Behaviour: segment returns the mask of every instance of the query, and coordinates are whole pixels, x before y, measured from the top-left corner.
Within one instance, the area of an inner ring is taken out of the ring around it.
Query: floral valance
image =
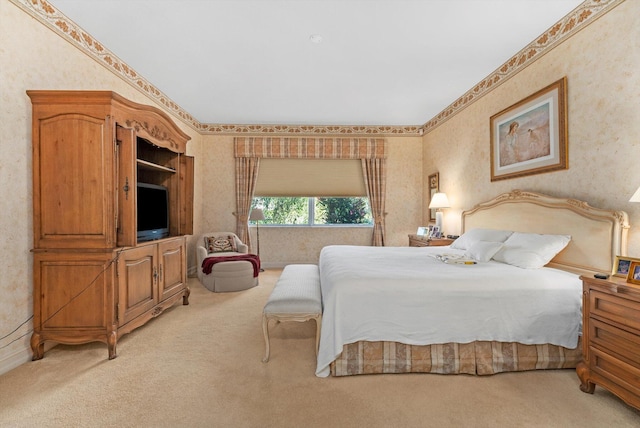
[[[363,159],[386,158],[386,142],[384,138],[325,138],[303,137],[235,137],[234,142],[235,157],[280,158],[332,159]]]

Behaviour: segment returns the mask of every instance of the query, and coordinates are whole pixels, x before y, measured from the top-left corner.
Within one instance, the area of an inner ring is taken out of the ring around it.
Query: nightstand
[[[640,409],[640,286],[628,283],[625,278],[611,277],[608,281],[582,275],[583,286],[583,361],[577,365],[576,371],[581,382],[580,389],[587,393],[593,393],[597,384],[620,398],[631,406]]]
[[[408,235],[409,239],[409,246],[414,247],[437,246],[446,246],[451,245],[455,240],[446,238],[433,239],[429,239],[426,237],[419,235],[412,234]]]

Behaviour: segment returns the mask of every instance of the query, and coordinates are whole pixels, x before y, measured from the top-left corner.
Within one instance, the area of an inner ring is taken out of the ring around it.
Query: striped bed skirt
[[[549,344],[535,345],[525,345],[517,343],[478,341],[465,344],[453,343],[429,345],[410,345],[394,342],[376,342],[362,341],[344,345],[342,352],[330,366],[332,376],[344,376],[366,374],[401,373],[425,373],[490,375],[502,372],[553,369],[575,368],[582,357],[582,347],[580,339],[575,350]]]

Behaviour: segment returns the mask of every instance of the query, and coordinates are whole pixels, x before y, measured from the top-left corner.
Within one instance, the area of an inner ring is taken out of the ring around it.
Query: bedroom
[[[388,201],[388,210],[397,213],[386,220],[390,245],[406,245],[407,237],[422,221],[425,177],[438,170],[441,175],[441,188],[447,192],[453,207],[445,212],[445,230],[457,233],[461,211],[503,192],[518,188],[585,200],[594,206],[626,210],[630,217],[629,255],[640,255],[640,231],[633,226],[640,224],[640,206],[627,201],[640,184],[640,172],[632,155],[637,153],[640,136],[640,115],[637,105],[640,89],[640,79],[637,74],[639,29],[632,25],[640,19],[640,8],[637,2],[629,0],[611,7],[609,12],[527,67],[510,80],[423,136],[389,136],[389,189],[396,189]],[[0,9],[2,24],[2,130],[2,197],[7,214],[0,221],[0,229],[6,241],[0,251],[4,261],[0,318],[2,326],[17,326],[29,315],[31,302],[31,261],[30,106],[24,91],[33,88],[114,89],[122,95],[142,103],[152,101],[13,4],[3,0]],[[491,183],[489,179],[488,120],[491,115],[561,77],[567,76],[569,88],[569,170]],[[180,124],[192,138],[189,149],[196,157],[201,174],[196,183],[196,201],[200,201],[195,220],[197,230],[225,230],[234,228],[235,220],[229,207],[234,205],[232,147],[233,135],[202,135],[185,125]],[[338,241],[338,237],[318,231],[281,231],[265,228],[261,233],[261,250],[267,262],[275,266],[312,260],[326,243]],[[30,359],[28,341],[26,337],[0,350],[0,372],[4,372]],[[352,243],[367,243],[370,237],[360,230],[341,237]],[[206,194],[203,183],[215,182],[222,191],[214,199]],[[306,240],[316,244],[303,254],[294,242],[300,242],[303,232]]]

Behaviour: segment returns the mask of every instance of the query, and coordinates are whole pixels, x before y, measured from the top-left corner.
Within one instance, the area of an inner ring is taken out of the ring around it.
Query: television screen
[[[168,197],[168,192],[166,187],[157,185],[139,182],[137,186],[137,236],[140,241],[159,239],[168,236],[169,232]]]

